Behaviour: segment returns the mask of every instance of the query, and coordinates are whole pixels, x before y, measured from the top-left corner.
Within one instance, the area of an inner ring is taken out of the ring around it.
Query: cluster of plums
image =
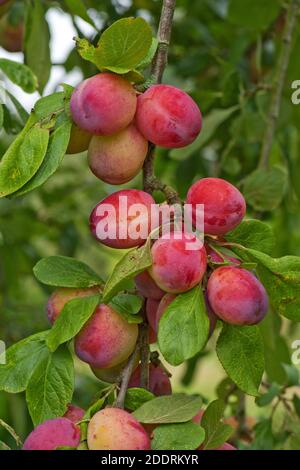
[[[116,408],[106,408],[96,413],[90,421],[88,426],[87,441],[89,450],[150,450],[151,446],[151,441],[150,436],[156,426],[154,425],[142,425],[136,420],[134,416],[126,411]],[[69,405],[68,409],[64,417],[52,419],[46,421],[35,428],[27,438],[23,447],[24,450],[54,450],[60,448],[78,448],[81,439],[79,423],[84,418],[84,410],[73,405]],[[228,443],[225,443],[214,450],[235,450],[235,447]],[[204,411],[201,409],[193,419],[196,424],[200,424]],[[201,445],[198,450],[203,450]]]
[[[160,319],[168,307],[178,295],[187,292],[205,280],[205,296],[212,334],[217,319],[235,325],[254,325],[263,319],[268,309],[268,298],[264,287],[253,273],[241,267],[241,261],[223,249],[226,234],[240,224],[246,213],[245,201],[240,191],[227,181],[217,178],[204,178],[194,183],[188,192],[186,201],[191,207],[191,221],[195,225],[198,213],[198,205],[204,205],[204,223],[205,243],[191,250],[189,244],[198,240],[195,234],[181,231],[174,227],[168,235],[161,235],[151,245],[152,267],[136,276],[135,282],[138,293],[146,299],[146,311],[150,329],[149,342],[156,342]],[[74,123],[68,152],[75,153],[88,149],[89,166],[97,177],[110,184],[122,184],[132,179],[141,169],[147,154],[149,142],[167,148],[181,147],[190,144],[199,134],[202,124],[201,114],[196,104],[187,94],[177,88],[165,85],[151,86],[145,93],[138,95],[132,85],[122,77],[109,73],[101,73],[85,81],[75,89],[71,99],[71,111]],[[122,369],[135,347],[138,335],[138,326],[127,322],[110,305],[100,304],[75,339],[75,354],[83,361],[87,363],[98,378],[107,382],[118,382]],[[97,204],[90,216],[90,229],[99,242],[116,249],[125,249],[142,246],[153,229],[151,222],[154,210],[159,210],[152,196],[141,190],[128,189],[115,192]],[[143,426],[127,411],[114,408],[106,408],[93,415],[88,427],[88,448],[93,449],[145,449],[150,449],[150,435],[153,430]],[[64,417],[47,421],[36,428],[27,439],[24,445],[25,449],[51,449],[63,446],[77,447],[80,440],[80,431],[77,424],[84,414],[71,407]],[[54,323],[67,302],[77,297],[89,296],[98,293],[98,287],[86,289],[60,288],[53,293],[48,302],[47,311],[50,322]],[[167,395],[172,392],[169,376],[162,367],[150,364],[150,391],[156,395]],[[138,362],[128,387],[139,387],[141,383],[141,371]],[[100,238],[98,228],[103,219],[110,228],[110,235]],[[142,205],[146,210],[147,217],[139,218],[139,214],[133,215],[131,208],[137,204]],[[142,236],[133,236],[129,228],[136,220]],[[127,204],[126,212],[120,210],[120,198],[126,198]],[[115,208],[110,216],[105,210],[107,206]],[[202,416],[201,412],[194,420],[199,423]],[[221,448],[228,450],[232,448],[228,443]]]
[[[150,87],[144,94],[138,94],[132,84],[120,76],[109,73],[102,73],[84,81],[75,90],[72,96],[70,105],[72,117],[74,122],[68,153],[77,153],[88,149],[88,159],[91,170],[98,178],[107,183],[114,185],[118,185],[126,183],[133,179],[142,169],[148,150],[148,142],[167,148],[183,147],[191,143],[198,135],[202,126],[202,119],[200,111],[195,102],[184,92],[174,87],[166,85],[157,85]]]

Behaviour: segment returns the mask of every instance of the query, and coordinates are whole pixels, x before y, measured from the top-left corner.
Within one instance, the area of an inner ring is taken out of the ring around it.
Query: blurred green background
[[[270,170],[261,169],[249,179],[249,175],[259,167],[259,160],[271,95],[270,90],[282,44],[286,17],[285,2],[274,0],[206,0],[198,1],[178,0],[168,64],[164,81],[182,88],[192,95],[201,108],[205,122],[202,138],[191,148],[173,151],[158,149],[156,161],[156,173],[162,179],[176,188],[183,199],[194,180],[207,176],[216,176],[228,179],[244,191],[248,204],[248,217],[258,217],[272,225],[276,236],[275,257],[289,254],[300,255],[300,174],[299,135],[300,107],[291,103],[292,82],[300,78],[299,48],[300,44],[300,28],[298,23],[293,40],[292,52],[284,87],[284,95],[275,138],[270,157]],[[0,199],[0,337],[8,346],[26,336],[48,328],[45,312],[45,305],[51,292],[48,288],[39,284],[32,275],[32,268],[40,258],[55,254],[71,256],[86,262],[105,279],[122,253],[100,246],[90,235],[88,221],[91,210],[103,197],[117,189],[96,179],[89,170],[85,154],[66,156],[58,172],[40,189],[16,200]],[[40,1],[44,8],[51,35],[51,63],[47,57],[47,47],[43,48],[38,41],[32,53],[41,62],[45,54],[43,75],[47,69],[51,79],[42,93],[47,94],[59,88],[60,82],[75,84],[97,72],[92,65],[82,60],[74,49],[73,36],[84,36],[96,41],[99,33],[117,19],[126,16],[142,16],[148,20],[156,32],[161,8],[160,0],[125,0],[121,1],[85,0],[98,31],[81,18],[73,14],[70,2]],[[214,349],[215,335],[209,343],[206,353],[174,371],[173,389],[199,393],[210,401],[215,395],[215,387],[225,375],[217,361]],[[300,334],[298,326],[289,322],[283,325],[275,313],[262,327],[270,355],[278,355],[278,364],[269,368],[269,378],[280,381],[280,361],[290,362],[291,341]],[[10,396],[0,393],[0,417],[11,424],[23,438],[31,427],[23,396]],[[86,407],[98,389],[97,382],[85,366],[79,364],[74,402]],[[21,126],[20,118],[11,106],[6,105],[4,127],[0,132],[0,156],[3,152]],[[2,76],[5,85],[29,111],[39,94],[25,95]],[[10,13],[12,20],[26,11],[27,1],[15,1]],[[10,53],[0,47],[0,56],[23,62],[23,53]],[[258,417],[266,412],[256,408],[251,398],[247,403],[249,414]],[[125,187],[142,187],[140,176]],[[0,428],[0,440],[10,441]],[[48,34],[41,27],[40,34]]]

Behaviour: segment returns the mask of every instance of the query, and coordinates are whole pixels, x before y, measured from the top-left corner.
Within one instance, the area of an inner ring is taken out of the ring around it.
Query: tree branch
[[[272,98],[269,113],[267,119],[267,125],[263,140],[262,150],[259,165],[262,168],[268,168],[270,154],[272,149],[273,141],[276,129],[276,124],[279,116],[281,105],[283,91],[292,48],[292,44],[293,34],[295,30],[296,22],[299,11],[299,0],[291,0],[289,6],[283,38],[283,42],[274,81]]]
[[[123,408],[127,391],[129,381],[139,354],[141,354],[141,387],[149,389],[149,363],[150,359],[149,338],[149,327],[146,320],[145,307],[145,301],[141,312],[144,320],[139,326],[139,334],[135,349],[128,361],[122,372],[120,384],[120,389],[115,404],[116,407]],[[167,62],[168,50],[171,34],[172,24],[175,8],[176,0],[163,0],[163,4],[158,32],[158,48],[152,64],[151,74],[154,78],[156,83],[161,83],[163,75]],[[179,198],[175,190],[164,184],[154,175],[154,154],[155,146],[150,143],[148,152],[143,169],[143,186],[145,191],[151,194],[155,190],[162,190],[166,196],[169,203],[173,203],[178,202]]]

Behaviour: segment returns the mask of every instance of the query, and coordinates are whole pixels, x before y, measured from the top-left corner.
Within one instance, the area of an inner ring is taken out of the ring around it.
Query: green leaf
[[[293,321],[300,321],[300,258],[293,256],[287,256],[280,258],[274,259],[267,255],[258,251],[247,248],[246,252],[258,263],[257,270],[258,274],[268,293],[271,301],[273,305],[277,310],[279,314]]]
[[[125,409],[132,411],[134,411],[140,407],[145,403],[153,399],[154,399],[154,395],[152,393],[145,389],[141,388],[129,388],[127,391],[125,399]]]
[[[136,295],[126,294],[119,294],[113,298],[109,304],[114,310],[118,313],[129,323],[140,323],[144,320],[138,313],[140,312],[143,302],[142,298]]]
[[[29,116],[28,112],[26,111],[20,102],[16,99],[14,95],[7,91],[7,94],[9,98],[14,106],[24,126],[28,120]]]
[[[177,296],[175,300],[169,305],[159,322],[158,339],[159,347],[165,359],[172,365],[178,365],[192,357],[203,349],[208,339],[209,333],[209,320],[201,287],[198,286],[188,292]]]
[[[274,438],[272,430],[272,419],[263,419],[258,423],[254,427],[255,434],[255,438],[252,443],[251,448],[255,450],[274,450]]]
[[[272,230],[269,225],[258,220],[245,220],[238,226],[232,231],[226,234],[226,241],[232,242],[243,245],[244,247],[261,251],[265,253],[271,253],[274,247],[275,242],[275,238]]]
[[[190,145],[182,149],[174,149],[169,153],[172,158],[181,160],[186,159],[205,145],[214,135],[219,126],[229,118],[240,106],[234,106],[227,109],[216,109],[210,112],[205,118],[203,123],[203,127],[200,134],[194,142]]]
[[[104,303],[108,303],[117,293],[121,291],[125,282],[134,278],[135,276],[149,268],[152,264],[152,260],[150,248],[151,239],[149,239],[146,244],[141,247],[133,249],[126,253],[124,257],[117,263],[105,286],[103,293],[103,299]]]
[[[50,117],[54,114],[64,111],[65,100],[65,96],[64,92],[57,92],[50,95],[43,97],[37,101],[34,107],[35,116],[39,120],[43,120]]]
[[[70,134],[72,125],[69,120],[58,127],[50,136],[48,147],[45,157],[39,169],[32,179],[16,192],[12,196],[14,197],[23,195],[31,191],[44,184],[55,172],[58,168],[66,152],[70,138]]]
[[[71,402],[74,388],[74,366],[72,357],[67,347],[62,346],[54,353],[49,353],[39,363],[31,377],[26,392],[26,399],[30,415],[35,426],[48,419],[54,418],[58,416],[62,416],[66,410],[67,404]]]
[[[150,27],[144,19],[140,18],[125,18],[115,22],[114,24],[104,31],[96,48],[90,44],[85,39],[81,40],[77,40],[77,46],[79,54],[85,59],[92,62],[101,70],[108,70],[120,74],[125,74],[132,70],[136,69],[138,65],[147,55],[152,44],[152,32]]]
[[[201,425],[204,429],[206,438],[205,437],[204,448],[205,450],[216,449],[226,442],[229,439],[233,432],[233,428],[230,426],[223,423],[223,420],[225,408],[225,402],[220,399],[211,402],[205,411],[201,421]]]
[[[287,364],[283,364],[283,367],[285,371],[286,375],[286,383],[287,387],[299,386],[299,372],[297,368],[295,366]]]
[[[101,297],[98,295],[95,296],[83,297],[73,299],[66,303],[60,314],[56,320],[46,340],[46,344],[53,353],[59,346],[75,337],[92,315],[100,301]]]
[[[159,426],[154,430],[154,437],[151,446],[152,450],[193,450],[197,449],[203,441],[205,436],[205,432],[203,428],[192,422],[187,423],[173,424],[167,424]]]
[[[136,419],[142,423],[148,423],[152,424],[159,423],[164,424],[186,422],[190,420],[199,412],[202,402],[202,398],[195,396],[190,396],[183,394],[175,394],[171,395],[158,397],[144,404],[133,413]]]
[[[23,64],[7,59],[2,58],[0,61],[0,68],[7,77],[15,84],[23,89],[26,93],[32,93],[36,91],[37,87],[37,79],[29,67]]]
[[[41,165],[46,153],[49,139],[49,130],[36,126],[35,126],[30,129],[25,128],[8,149],[1,160],[0,167],[0,197],[6,196],[13,193],[26,184],[35,174]]]
[[[153,36],[151,46],[146,56],[136,67],[139,70],[143,70],[150,66],[153,59],[156,53],[158,46],[159,42],[157,38]]]
[[[282,386],[276,383],[273,383],[266,393],[261,395],[255,400],[256,404],[260,407],[263,407],[269,405],[274,399],[276,397],[281,393],[282,387]]]
[[[78,16],[88,23],[92,26],[95,27],[94,23],[88,14],[87,9],[83,1],[84,0],[64,0],[68,8],[73,15]]]
[[[232,23],[257,31],[266,29],[272,21],[274,21],[280,12],[281,4],[280,0],[267,0],[263,2],[260,0],[229,0],[228,17]]]
[[[45,16],[45,11],[43,3],[39,0],[31,0],[28,4],[26,19],[24,46],[25,62],[36,76],[38,80],[38,87],[40,92],[42,92],[49,79],[51,68],[50,45],[50,35],[49,28]],[[38,46],[38,54],[37,51],[37,44]]]
[[[50,256],[52,257],[45,258],[39,261],[35,266],[33,270],[35,277],[44,284],[59,287],[67,287],[80,288],[91,287],[104,284],[103,283],[102,279],[88,266],[84,263],[69,257],[61,256]]]
[[[6,365],[0,365],[0,390],[10,393],[19,393],[25,390],[32,374],[39,361],[43,358],[47,350],[45,343],[45,339],[49,331],[38,333],[19,342],[9,348],[6,353]]]
[[[259,328],[256,326],[234,326],[224,323],[222,330],[217,342],[216,351],[219,359],[226,372],[231,379],[241,390],[250,395],[258,396],[258,390],[264,370],[264,353],[263,342]]]
[[[271,211],[278,207],[282,200],[286,192],[288,180],[288,175],[286,169],[278,166],[275,166],[267,170],[259,169],[256,170],[247,176],[243,181],[243,193],[247,201],[255,210],[262,211]]]

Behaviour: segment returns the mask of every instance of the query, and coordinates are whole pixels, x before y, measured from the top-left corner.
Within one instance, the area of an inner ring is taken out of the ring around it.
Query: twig
[[[139,336],[136,345],[135,350],[129,360],[122,372],[119,392],[115,404],[115,406],[123,409],[129,381],[133,371],[138,354],[141,353],[141,386],[148,389],[149,387],[149,362],[150,358],[149,339],[149,328],[146,321],[145,308],[145,302],[142,309],[144,321],[139,327]],[[158,48],[152,64],[151,74],[154,78],[156,83],[161,83],[165,67],[167,63],[168,48],[171,35],[172,23],[175,8],[176,0],[163,0],[163,4],[158,33]],[[143,186],[145,191],[151,194],[156,189],[163,191],[167,198],[169,203],[177,202],[179,198],[175,190],[162,183],[154,176],[154,154],[155,146],[149,143],[149,150],[143,168]]]
[[[114,407],[119,408],[123,409],[124,407],[125,399],[128,387],[129,381],[134,370],[134,368],[136,364],[140,350],[140,333],[138,338],[134,352],[133,352],[128,361],[122,372],[121,377],[121,383],[119,392]]]
[[[295,29],[297,17],[299,12],[299,0],[291,0],[289,6],[283,38],[283,43],[279,59],[273,87],[273,95],[271,101],[270,110],[267,119],[267,125],[263,140],[262,150],[259,165],[260,168],[268,168],[270,155],[273,143],[273,141],[276,129],[276,124],[279,116],[281,105],[283,91],[292,48],[292,44],[293,34]]]
[[[175,8],[176,0],[163,0],[163,4],[160,21],[158,32],[158,49],[152,65],[151,73],[157,83],[161,83],[164,71],[167,63],[168,51],[171,36],[172,24]]]

